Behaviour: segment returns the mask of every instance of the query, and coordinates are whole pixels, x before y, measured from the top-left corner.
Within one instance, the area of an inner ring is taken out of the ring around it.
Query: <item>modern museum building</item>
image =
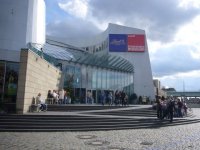
[[[146,35],[144,30],[113,24],[109,24],[107,29],[99,35],[86,39],[64,39],[46,36],[45,21],[45,4],[44,0],[23,0],[19,1],[7,0],[2,0],[0,3],[0,87],[0,104],[10,112],[24,113],[28,112],[33,99],[39,93],[46,97],[48,90],[54,90],[67,89],[74,103],[86,103],[87,92],[90,91],[95,103],[100,103],[99,99],[99,95],[103,90],[105,93],[119,91],[124,91],[130,97],[134,94],[147,97],[152,101],[155,97],[153,82]]]

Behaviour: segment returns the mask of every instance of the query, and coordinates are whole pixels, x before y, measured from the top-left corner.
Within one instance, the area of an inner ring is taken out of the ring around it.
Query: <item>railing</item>
[[[43,52],[42,48],[40,49],[38,44],[30,43],[28,43],[28,48],[33,52],[38,55],[42,58],[44,59],[51,64],[58,68],[59,64],[59,63],[56,58],[53,57],[48,55],[47,54]],[[36,48],[38,45],[38,49]],[[40,47],[42,47],[41,44]]]

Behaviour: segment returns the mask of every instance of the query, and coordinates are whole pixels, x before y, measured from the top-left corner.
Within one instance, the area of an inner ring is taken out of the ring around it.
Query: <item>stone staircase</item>
[[[72,105],[74,104],[70,105],[66,105],[52,104],[53,105],[49,104],[48,105],[48,111],[57,111],[61,112],[65,111],[63,112],[72,111],[81,111],[96,110],[111,109],[123,108],[121,107],[123,106],[115,106],[111,105],[113,106],[105,105],[106,106],[98,105]]]
[[[140,108],[142,109],[114,110],[113,109],[110,111],[108,110],[100,112],[96,111],[97,112],[83,112],[72,115],[49,115],[44,113],[40,113],[21,115],[0,115],[0,132],[39,132],[72,131],[88,131],[111,130],[135,129],[154,128],[160,128],[165,126],[184,125],[184,124],[199,123],[200,119],[176,119],[171,123],[167,120],[160,121],[156,117],[156,111],[149,108]],[[133,118],[137,116],[138,118]],[[73,108],[76,109],[78,108]]]

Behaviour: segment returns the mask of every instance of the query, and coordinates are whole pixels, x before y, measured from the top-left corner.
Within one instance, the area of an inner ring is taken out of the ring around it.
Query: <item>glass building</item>
[[[88,91],[90,91],[94,100],[94,103],[100,103],[98,98],[101,91],[104,91],[107,95],[110,91],[114,93],[117,89],[121,91],[123,90],[129,95],[133,94],[134,89],[133,76],[134,69],[132,64],[128,61],[119,56],[117,56],[106,53],[98,55],[85,51],[85,49],[78,48],[70,45],[51,40],[47,39],[47,41],[42,50],[43,54],[41,54],[41,48],[40,50],[41,45],[33,43],[29,44],[29,48],[34,51],[39,53],[47,60],[58,67],[62,70],[62,74],[61,85],[63,88],[71,91],[71,95],[75,102],[82,103],[86,103],[86,95]]]

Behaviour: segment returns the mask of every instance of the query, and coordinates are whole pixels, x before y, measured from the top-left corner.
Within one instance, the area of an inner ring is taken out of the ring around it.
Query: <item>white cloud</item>
[[[59,7],[65,11],[66,12],[76,17],[84,19],[86,18],[88,11],[88,0],[70,0],[65,3],[58,3]]]
[[[58,3],[59,7],[66,12],[71,15],[76,17],[77,18],[83,19],[87,21],[87,22],[91,22],[94,25],[99,29],[101,30],[105,30],[107,28],[109,21],[108,22],[105,18],[105,20],[101,20],[101,21],[94,17],[91,13],[89,9],[88,2],[89,4],[89,0],[70,0],[66,1]]]
[[[187,9],[187,8],[191,7],[200,8],[200,1],[198,0],[180,0],[179,7],[182,7]]]
[[[200,22],[200,15],[199,15],[192,20],[192,21],[185,25],[180,28],[177,33],[175,37],[175,41],[176,43],[178,42],[179,44],[182,43],[190,45],[192,44],[190,43],[199,44],[200,34],[200,30],[199,26]]]
[[[184,44],[189,46],[189,44],[191,48],[190,50],[191,56],[195,59],[200,59],[200,41],[199,43],[200,35],[200,30],[199,26],[200,22],[200,15],[195,18],[194,18],[192,22],[184,26],[179,30],[175,39],[175,42],[180,44]]]
[[[191,56],[195,59],[200,59],[200,49],[199,49],[195,51],[191,51]]]
[[[200,21],[200,15],[196,17],[192,20],[192,21],[180,27],[180,28],[176,33],[174,38],[171,42],[167,43],[162,43],[159,41],[153,41],[149,39],[148,41],[149,49],[150,50],[152,54],[157,52],[160,48],[164,48],[171,47],[178,45],[192,45],[192,47],[196,47],[195,48],[200,50],[200,41],[199,43],[200,35],[200,27],[199,29]]]
[[[200,30],[199,26],[200,22],[200,15],[196,17],[192,20],[192,21],[180,27],[180,28],[176,33],[174,38],[171,42],[165,43],[165,44],[158,41],[153,41],[149,40],[148,42],[150,54],[150,57],[154,74],[154,75],[159,76],[166,75],[166,73],[173,74],[176,72],[185,72],[194,70],[199,69],[200,63],[200,41],[199,43],[200,35]]]
[[[185,73],[178,73],[173,75],[165,76],[158,78],[157,79],[161,81],[162,86],[173,87],[178,91],[184,91],[182,90],[188,91],[192,91],[196,90],[194,91],[200,90],[200,87],[198,83],[200,83],[200,78],[199,73],[200,75],[200,70],[197,70],[193,71]]]

